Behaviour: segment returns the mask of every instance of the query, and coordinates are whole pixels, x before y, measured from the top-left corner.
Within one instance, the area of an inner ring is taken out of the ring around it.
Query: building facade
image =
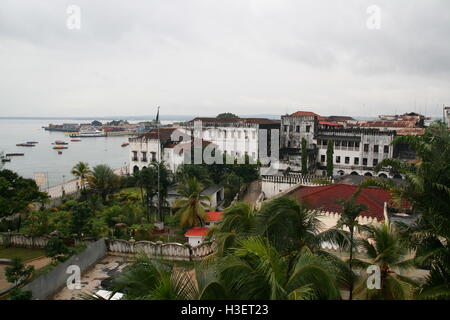
[[[223,119],[217,118],[195,118],[187,123],[182,127],[188,135],[192,136],[196,135],[195,130],[201,130],[200,137],[197,137],[211,142],[221,152],[233,158],[243,158],[247,155],[254,164],[259,159],[261,154],[272,157],[272,139],[276,139],[278,148],[280,122],[276,120],[261,118],[227,118]],[[261,150],[263,139],[267,140],[263,143],[265,150]]]
[[[137,137],[129,138],[130,172],[134,173],[148,167],[152,162],[163,161],[169,169],[175,172],[179,165],[183,164],[185,155],[178,150],[177,146],[181,146],[181,144],[189,144],[191,141],[190,137],[185,134],[180,130],[176,128],[161,128]]]
[[[340,175],[348,174],[374,176],[374,167],[384,159],[394,157],[393,148],[391,144],[396,135],[395,131],[364,128],[352,128],[344,127],[338,123],[331,122],[311,112],[304,112],[300,111],[289,115],[281,116],[281,159],[291,165],[300,167],[301,159],[301,142],[303,138],[307,141],[308,155],[308,171],[312,174],[326,174],[327,154],[328,141],[332,141],[334,152],[333,157],[334,175]],[[391,173],[387,168],[376,175],[384,177],[394,177],[395,173]]]

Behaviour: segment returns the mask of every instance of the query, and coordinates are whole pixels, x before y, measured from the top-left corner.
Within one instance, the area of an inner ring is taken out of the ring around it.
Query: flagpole
[[[158,167],[158,215],[160,219],[161,217],[161,210],[160,205],[161,201],[160,196],[160,173],[161,153],[161,143],[160,139],[159,120],[159,112],[160,106],[158,106],[157,117],[157,121],[156,126],[157,124],[158,143]]]

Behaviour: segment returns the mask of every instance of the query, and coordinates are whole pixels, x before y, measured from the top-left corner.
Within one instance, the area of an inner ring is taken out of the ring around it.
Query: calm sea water
[[[4,168],[12,170],[27,178],[34,178],[34,173],[39,172],[47,172],[50,186],[60,184],[73,178],[70,172],[73,166],[80,161],[88,162],[91,167],[100,164],[106,164],[114,168],[118,168],[126,165],[129,158],[128,151],[128,147],[121,147],[122,142],[127,141],[129,136],[113,137],[82,138],[82,142],[70,142],[70,138],[62,132],[53,132],[45,131],[41,126],[46,126],[50,123],[60,124],[63,123],[87,123],[91,121],[87,120],[22,120],[0,119],[0,151],[7,153],[24,153],[24,156],[16,157],[11,157],[11,162],[4,163]],[[63,152],[60,156],[57,151],[52,149],[54,140],[62,140],[68,142],[68,149],[63,150]],[[40,142],[34,147],[17,147],[16,143],[23,143],[30,141]]]

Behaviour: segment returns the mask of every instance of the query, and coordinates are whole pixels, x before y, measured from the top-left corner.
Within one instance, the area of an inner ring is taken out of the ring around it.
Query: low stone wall
[[[67,273],[68,267],[72,265],[77,265],[80,269],[81,273],[97,262],[107,254],[105,239],[101,239],[89,244],[83,252],[70,258],[66,261],[58,265],[52,270],[50,272],[39,277],[23,287],[22,290],[30,290],[32,293],[33,299],[40,300],[48,299],[61,288],[66,285],[68,277],[72,274]]]
[[[206,242],[194,247],[188,244],[155,242],[147,241],[137,241],[137,242],[118,239],[109,239],[106,241],[107,245],[108,251],[114,253],[133,254],[140,253],[144,253],[151,257],[160,259],[189,261],[200,260],[214,252],[214,244]]]
[[[46,245],[48,241],[51,237],[47,236],[33,236],[24,234],[16,233],[0,233],[0,245],[3,245],[15,247],[29,248],[38,249],[43,249]],[[80,243],[90,243],[94,242],[98,240],[97,238],[84,238],[80,239],[64,238],[63,241],[68,241],[70,245],[76,245]]]
[[[17,247],[30,248],[40,248],[40,249],[45,247],[50,237],[42,236],[37,237],[33,236],[15,233],[0,233],[0,244],[7,246]]]
[[[265,195],[265,199],[270,199],[278,195],[295,186],[300,186],[298,185],[307,186],[320,186],[321,184],[316,183],[316,180],[319,179],[327,180],[331,183],[335,182],[332,179],[322,176],[309,175],[305,176],[298,174],[290,174],[286,176],[270,175],[266,175],[262,176],[262,191]]]

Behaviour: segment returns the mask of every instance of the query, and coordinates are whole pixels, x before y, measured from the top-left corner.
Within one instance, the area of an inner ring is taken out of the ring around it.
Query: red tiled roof
[[[252,123],[263,124],[267,124],[278,123],[279,121],[279,120],[264,118],[241,118],[242,121],[246,123]]]
[[[213,222],[221,220],[223,216],[223,212],[206,212],[206,214],[208,217],[208,221]]]
[[[417,123],[417,121],[407,121],[399,120],[391,121],[387,120],[384,120],[380,121],[362,121],[357,124],[361,127],[379,127],[386,128],[384,127],[407,128],[412,128],[416,127]]]
[[[169,148],[173,148],[178,146],[180,150],[182,149],[186,149],[186,150],[194,147],[195,142],[193,138],[192,140],[191,140],[187,142],[182,142],[178,144],[170,144],[167,146],[165,147]],[[203,148],[204,148],[210,144],[212,144],[212,142],[204,139],[199,139]]]
[[[239,122],[242,119],[238,118],[225,118],[207,117],[198,117],[188,121],[191,122],[197,121],[208,122],[227,123]]]
[[[158,134],[160,138],[162,140],[169,140],[172,134],[176,129],[177,128],[171,127],[169,128],[165,127],[167,128],[152,129],[152,131],[146,133],[140,136],[139,138],[152,139],[158,139]],[[159,129],[159,134],[158,132]]]
[[[194,227],[190,229],[185,233],[185,236],[190,237],[188,236],[193,236],[202,237],[207,235],[208,229],[207,227]]]
[[[236,123],[240,122],[247,123],[268,124],[277,122],[277,120],[265,118],[238,118],[240,117],[234,118],[224,118],[204,117],[198,117],[194,119],[189,121],[189,122],[200,121],[208,123]]]
[[[357,186],[342,184],[332,184],[332,185],[309,187],[301,187],[288,194],[300,201],[302,201],[308,205],[313,209],[319,209],[328,212],[342,213],[342,205],[335,202],[340,199],[347,200],[357,191]],[[363,189],[356,201],[359,204],[365,204],[367,207],[367,211],[360,212],[362,216],[377,218],[378,221],[384,220],[384,202],[392,204],[390,192],[382,189],[369,187]],[[404,209],[408,208],[407,203],[401,206]]]
[[[326,118],[319,115],[313,112],[305,111],[298,111],[296,112],[291,114],[290,116],[308,116],[317,117],[318,120],[325,121],[326,119]]]
[[[425,129],[423,128],[402,128],[396,130],[397,135],[422,135],[425,133]]]
[[[344,125],[335,122],[325,121],[319,121],[319,124],[323,125],[334,126],[342,127]]]

